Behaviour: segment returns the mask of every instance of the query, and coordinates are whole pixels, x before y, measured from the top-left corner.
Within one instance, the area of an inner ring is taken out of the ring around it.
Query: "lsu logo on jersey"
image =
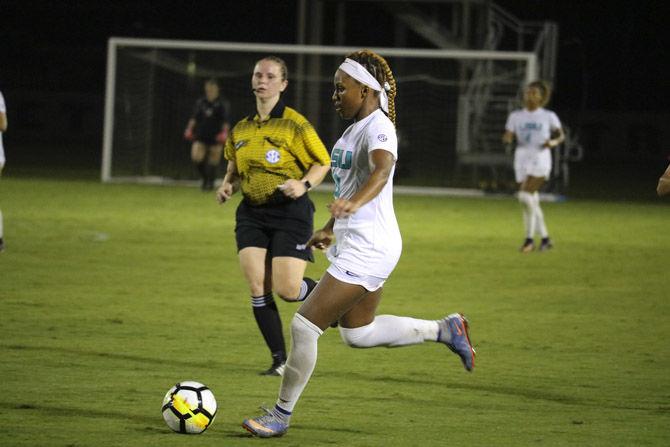
[[[528,122],[524,123],[521,129],[530,131],[535,130],[542,130],[542,123],[532,122]]]
[[[267,162],[271,164],[275,164],[279,162],[281,157],[280,158],[280,154],[275,148],[268,150],[265,155],[265,158]]]
[[[331,154],[331,167],[335,168],[346,169],[350,169],[352,165],[352,151],[334,148]]]

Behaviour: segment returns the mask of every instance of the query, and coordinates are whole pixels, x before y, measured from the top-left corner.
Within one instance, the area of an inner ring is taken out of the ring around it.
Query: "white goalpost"
[[[250,87],[251,73],[256,60],[268,55],[276,55],[286,60],[289,71],[289,86],[283,97],[286,104],[297,109],[311,121],[327,147],[331,146],[346,124],[336,117],[330,102],[333,73],[346,54],[361,49],[350,47],[144,39],[115,37],[108,40],[107,68],[101,176],[102,182],[169,182],[189,181],[195,178],[189,159],[190,144],[182,139],[182,133],[196,99],[202,95],[202,84],[205,79],[214,77],[220,80],[222,94],[231,105],[231,120],[233,124],[255,110]],[[425,187],[452,186],[455,169],[461,163],[496,161],[505,154],[500,141],[507,112],[514,106],[520,87],[537,76],[537,59],[534,53],[457,50],[394,48],[369,48],[388,59],[398,83],[397,120],[400,154],[396,181],[398,185]]]

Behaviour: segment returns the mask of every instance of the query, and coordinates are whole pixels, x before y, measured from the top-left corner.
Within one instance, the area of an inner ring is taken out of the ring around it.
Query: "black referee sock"
[[[283,335],[281,319],[275,301],[271,292],[263,296],[257,297],[251,297],[251,301],[254,315],[258,326],[264,338],[267,345],[274,357],[278,355],[283,355],[285,361],[286,351],[285,343]]]
[[[300,292],[297,301],[304,301],[308,297],[311,292],[316,286],[317,282],[312,279],[308,277],[304,277],[300,288]]]

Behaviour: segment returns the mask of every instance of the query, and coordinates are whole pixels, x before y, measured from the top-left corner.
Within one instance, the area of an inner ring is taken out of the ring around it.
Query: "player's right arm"
[[[194,118],[190,118],[188,122],[186,127],[184,131],[184,138],[187,140],[193,140],[194,136],[193,132],[194,126],[195,128],[196,121]]]
[[[240,179],[235,160],[228,160],[226,173],[220,187],[217,192],[217,201],[222,204],[229,200],[232,196],[239,189]]]
[[[307,244],[308,247],[314,247],[320,250],[325,250],[332,242],[334,237],[334,233],[333,229],[335,220],[334,218],[330,218],[326,225],[321,229],[316,231],[310,239]]]
[[[670,194],[670,164],[664,173],[659,179],[657,187],[657,195],[662,196]]]
[[[515,135],[514,131],[515,127],[515,120],[517,115],[516,112],[511,112],[508,116],[505,125],[505,131],[502,137],[502,142],[507,146],[511,145],[515,139]]]
[[[502,138],[502,142],[507,145],[512,144],[514,141],[514,134],[512,131],[506,130],[503,135]]]

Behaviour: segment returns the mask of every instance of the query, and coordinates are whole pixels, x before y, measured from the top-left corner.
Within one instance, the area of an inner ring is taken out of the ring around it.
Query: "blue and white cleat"
[[[448,348],[459,356],[464,366],[467,371],[472,371],[474,367],[474,362],[476,353],[470,341],[468,332],[469,328],[468,320],[461,313],[454,313],[437,322],[439,326],[438,341],[444,343]]]
[[[277,417],[274,412],[266,408],[262,408],[267,414],[255,418],[245,419],[242,424],[242,427],[253,435],[263,438],[278,437],[284,435],[288,429],[288,424]]]

